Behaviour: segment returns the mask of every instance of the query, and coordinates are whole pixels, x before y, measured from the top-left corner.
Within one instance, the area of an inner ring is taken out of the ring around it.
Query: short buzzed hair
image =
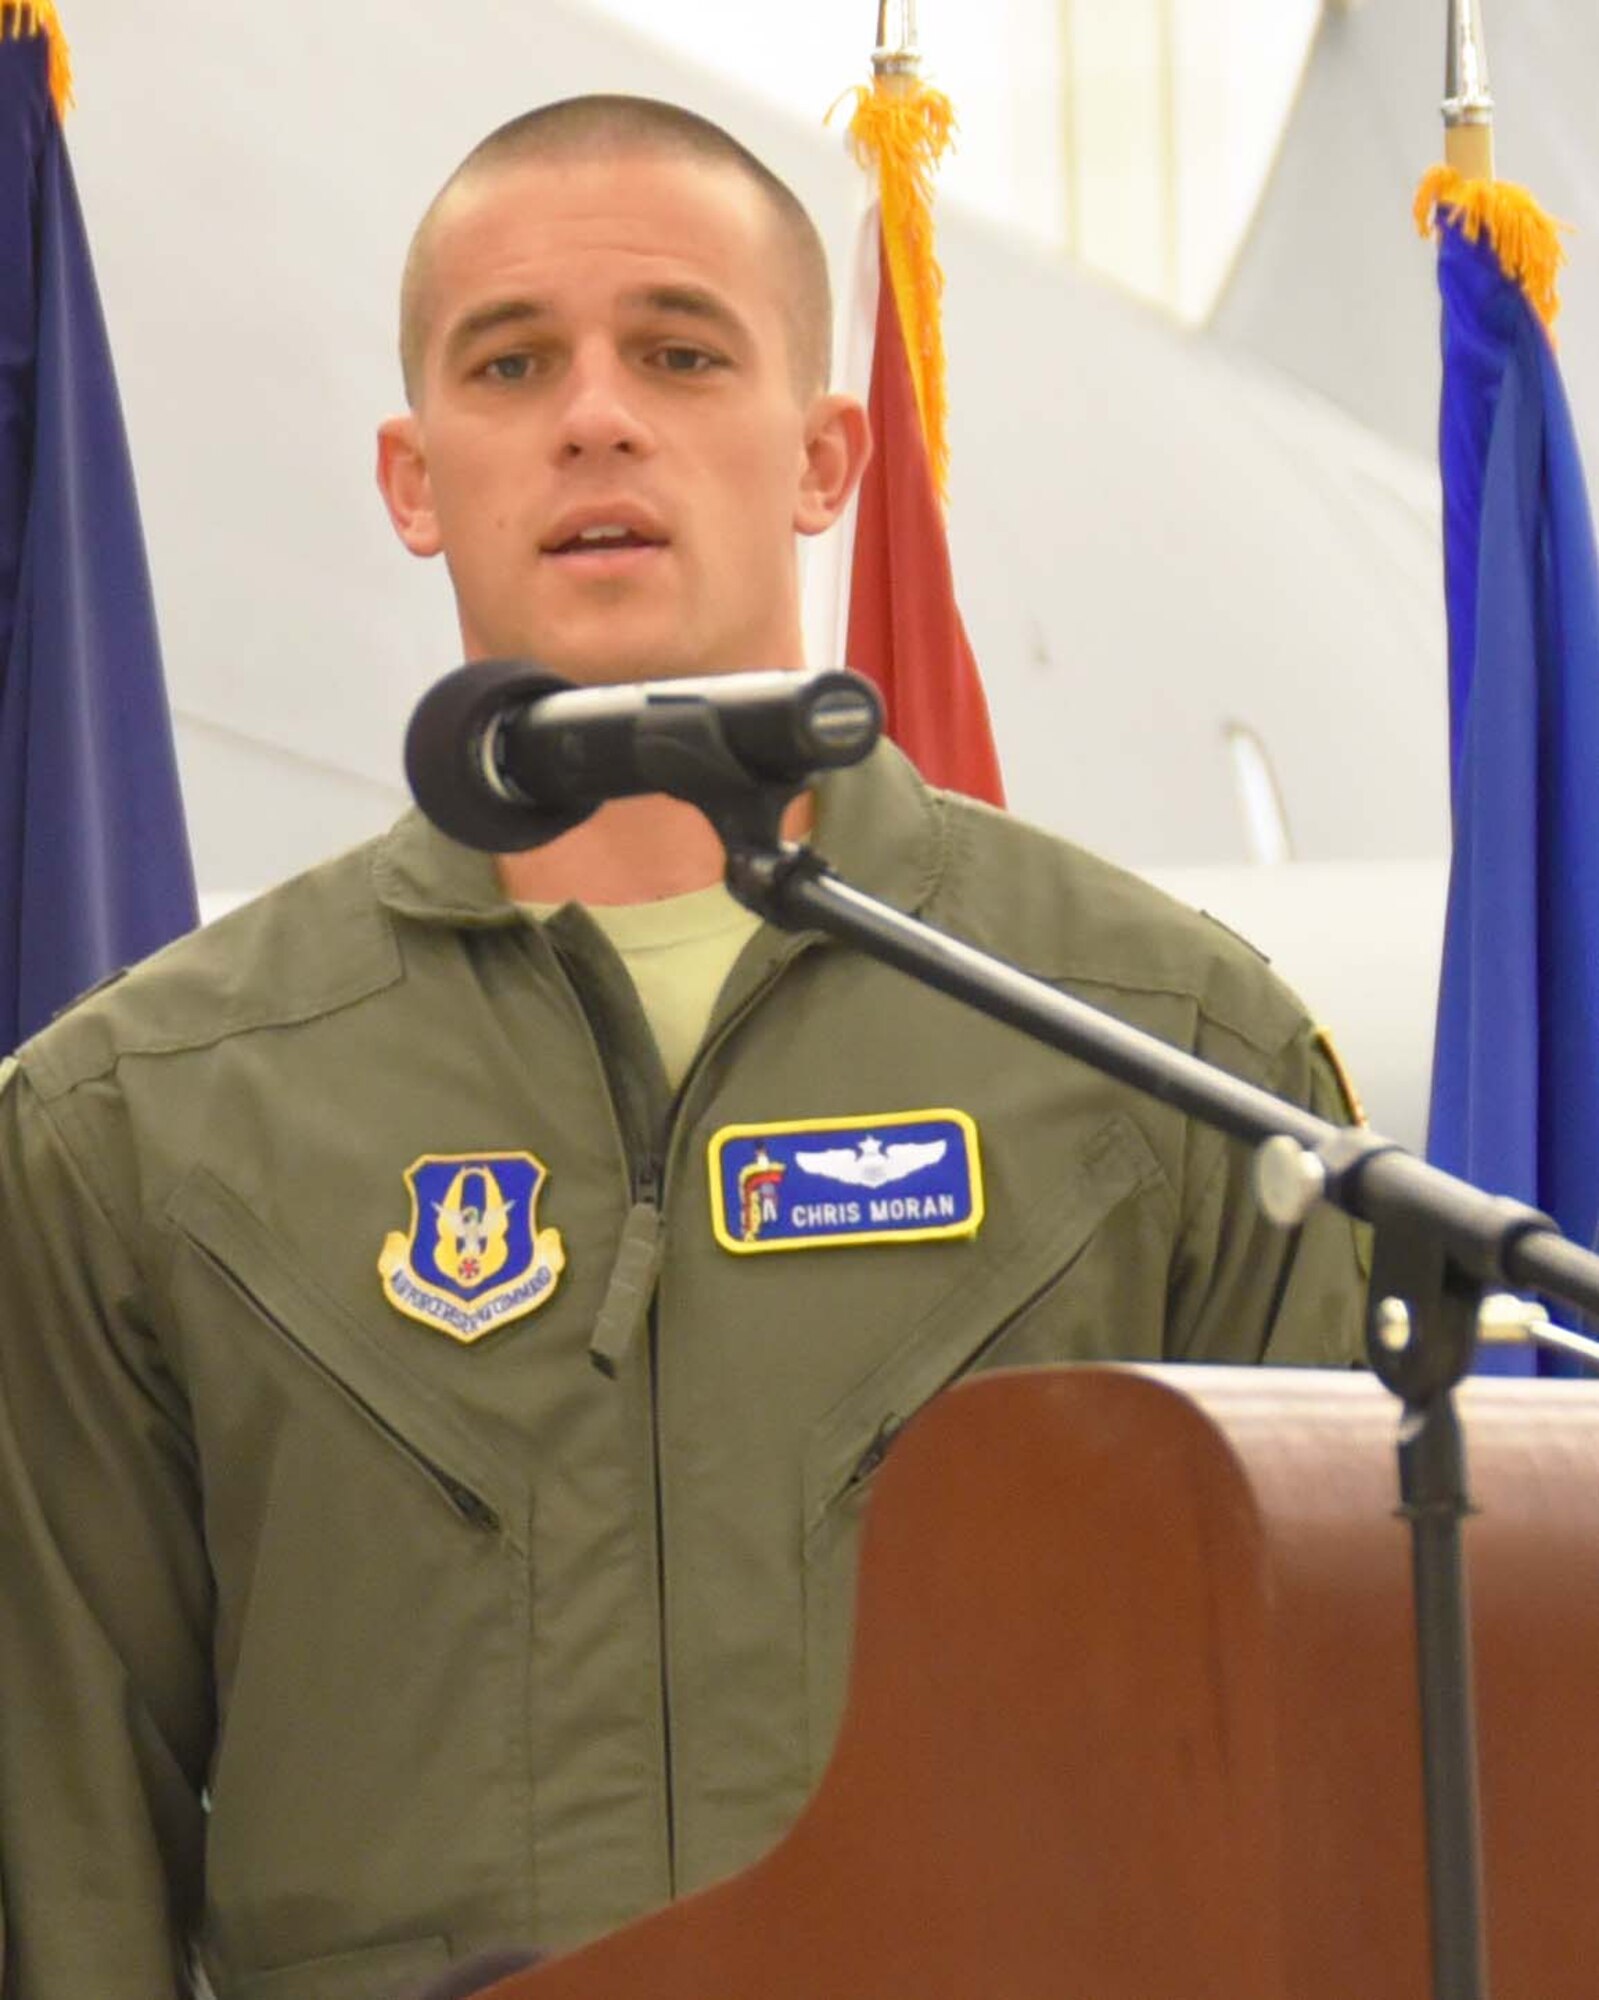
[[[832,302],[825,248],[808,211],[784,182],[724,129],[695,113],[663,100],[616,94],[590,94],[534,108],[494,130],[467,155],[429,205],[411,240],[401,284],[400,357],[406,395],[413,408],[419,399],[430,319],[430,253],[436,220],[454,189],[525,162],[642,154],[697,160],[737,171],[762,193],[788,254],[790,295],[786,306],[793,376],[805,396],[826,388],[831,368]]]

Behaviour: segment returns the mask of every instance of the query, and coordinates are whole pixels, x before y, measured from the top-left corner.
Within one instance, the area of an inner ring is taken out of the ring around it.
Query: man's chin
[[[670,680],[690,677],[700,672],[700,667],[640,648],[621,657],[609,654],[597,657],[582,654],[566,659],[553,660],[549,669],[581,686],[611,686],[646,681]]]
[[[540,618],[518,631],[503,631],[492,644],[484,632],[462,632],[470,648],[467,658],[520,658],[578,685],[601,686],[710,676],[800,663],[771,645],[769,635],[736,637],[731,632],[691,637],[680,619],[629,617],[620,608],[614,617],[574,619]]]
[[[687,654],[680,644],[651,644],[647,639],[621,646],[612,641],[589,646],[566,643],[532,642],[513,651],[508,657],[525,658],[552,673],[581,686],[606,686],[648,681],[692,678],[743,669],[723,665],[719,659]]]

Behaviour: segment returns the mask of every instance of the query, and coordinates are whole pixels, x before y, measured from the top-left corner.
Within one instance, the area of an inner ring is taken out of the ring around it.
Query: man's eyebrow
[[[445,342],[445,362],[453,362],[484,335],[510,327],[533,325],[550,317],[550,306],[542,300],[526,298],[508,298],[489,303],[467,314],[450,329]]]
[[[624,295],[622,303],[631,310],[651,311],[704,322],[742,340],[749,340],[749,328],[741,316],[713,291],[689,284],[669,284],[645,287]]]
[[[689,284],[644,286],[623,296],[622,305],[631,311],[660,313],[701,322],[719,329],[729,336],[746,342],[751,335],[744,319],[712,290]],[[512,297],[490,302],[464,315],[447,333],[443,354],[447,365],[455,363],[483,336],[506,329],[536,326],[554,316],[549,301],[533,297]]]

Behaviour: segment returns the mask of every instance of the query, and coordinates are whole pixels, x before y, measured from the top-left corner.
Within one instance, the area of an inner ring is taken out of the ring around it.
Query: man
[[[0,1868],[5,1898],[5,2000],[150,2000],[182,1990],[191,1943],[222,2000],[384,1996],[490,1944],[566,1945],[752,1860],[795,1815],[828,1753],[842,1697],[855,1531],[873,1473],[900,1426],[947,1382],[980,1365],[1094,1357],[1346,1362],[1356,1350],[1360,1274],[1351,1230],[1329,1213],[1290,1240],[1260,1223],[1241,1150],[832,944],[765,931],[724,899],[717,840],[689,807],[653,798],[612,804],[555,844],[492,864],[411,819],[91,996],[24,1051],[0,1091]],[[839,518],[870,449],[860,406],[824,389],[828,312],[821,248],[793,197],[719,131],[670,107],[603,98],[546,109],[485,141],[431,208],[407,264],[402,333],[409,411],[381,428],[379,484],[403,543],[448,563],[468,657],[527,655],[579,682],[802,665],[793,541]],[[848,878],[1332,1117],[1345,1115],[1337,1082],[1297,1004],[1236,941],[1101,863],[985,810],[930,794],[889,749],[791,813]]]

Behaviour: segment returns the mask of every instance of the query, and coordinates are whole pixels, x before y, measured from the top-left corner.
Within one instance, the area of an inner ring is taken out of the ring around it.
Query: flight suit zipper
[[[667,1573],[659,1383],[659,1323],[656,1300],[659,1271],[664,1248],[662,1229],[664,1174],[660,1161],[652,1155],[640,1164],[634,1178],[634,1216],[653,1216],[650,1280],[639,1317],[647,1331],[649,1404],[657,1595],[659,1688],[663,1751],[663,1791],[666,1825],[666,1860],[671,1895],[677,1894],[675,1783],[673,1752],[673,1706],[667,1647]]]
[[[660,1392],[660,1334],[657,1291],[660,1267],[664,1254],[664,1201],[667,1172],[683,1105],[698,1072],[771,991],[807,941],[799,940],[793,949],[783,952],[736,1008],[701,1041],[668,1108],[663,1131],[660,1157],[647,1157],[634,1172],[635,1216],[645,1203],[653,1207],[657,1234],[652,1278],[642,1318],[648,1333],[650,1418],[658,1593],[660,1690],[664,1754],[664,1795],[667,1817],[667,1863],[672,1895],[677,1893],[677,1830],[675,1804],[674,1745],[667,1608],[667,1559]]]
[[[617,1067],[625,1048],[606,1021],[615,1012],[603,979],[591,981],[579,976],[580,962],[558,945],[552,954],[557,973],[587,1031],[623,1169],[628,1209],[589,1341],[589,1358],[599,1374],[619,1383],[642,1334],[646,1334],[646,1384],[649,1465],[647,1500],[654,1545],[662,1843],[666,1894],[676,1894],[671,1701],[666,1653],[666,1577],[657,1378],[655,1292],[665,1245],[662,1224],[663,1164],[656,1134],[670,1121],[671,1105],[662,1120],[657,1105],[641,1102],[639,1091],[629,1090]]]
[[[649,1318],[665,1249],[660,1198],[660,1172],[658,1163],[650,1158],[634,1177],[633,1201],[623,1225],[622,1236],[590,1338],[589,1354],[597,1370],[614,1381]]]
[[[702,1042],[664,1113],[656,1146],[626,1115],[626,1098],[618,1086],[605,1035],[562,954],[555,953],[561,974],[588,1028],[604,1081],[615,1133],[628,1175],[629,1209],[590,1340],[590,1360],[611,1380],[619,1377],[641,1334],[645,1335],[657,1597],[657,1631],[666,1871],[671,1895],[677,1890],[675,1796],[667,1602],[667,1559],[659,1384],[661,1356],[657,1292],[665,1250],[664,1200],[672,1153],[686,1096],[702,1066],[771,992],[782,975],[811,940],[800,938],[779,954],[757,983]]]
[[[617,1380],[641,1333],[647,1334],[647,1378],[657,1614],[658,1677],[666,1870],[669,1895],[676,1893],[674,1786],[672,1751],[672,1700],[667,1662],[666,1603],[667,1584],[663,1486],[661,1468],[658,1328],[655,1295],[665,1248],[662,1213],[663,1177],[660,1161],[652,1154],[632,1168],[631,1203],[589,1343],[590,1360],[607,1379]],[[613,1099],[613,1112],[621,1138],[621,1121]]]

